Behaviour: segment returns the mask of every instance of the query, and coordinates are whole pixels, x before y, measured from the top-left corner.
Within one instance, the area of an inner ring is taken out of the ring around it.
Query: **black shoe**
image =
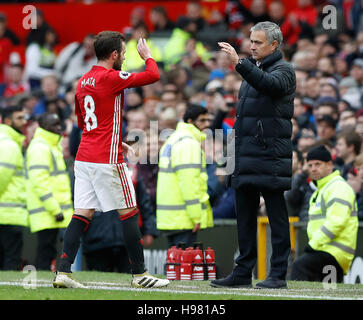
[[[241,278],[236,276],[232,274],[230,274],[230,275],[223,279],[215,280],[211,281],[210,284],[212,287],[223,288],[223,287],[228,288],[252,288],[252,281],[251,279]]]
[[[285,280],[283,280],[275,278],[270,278],[270,277],[265,280],[256,284],[255,288],[260,289],[287,289],[287,284]]]

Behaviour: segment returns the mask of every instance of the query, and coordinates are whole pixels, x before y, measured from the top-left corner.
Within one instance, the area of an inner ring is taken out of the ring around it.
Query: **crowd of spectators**
[[[186,6],[186,12],[175,21],[171,21],[164,7],[155,7],[150,12],[150,20],[153,26],[151,34],[144,23],[146,12],[141,6],[136,7],[130,17],[130,26],[123,31],[127,37],[126,61],[123,70],[130,72],[141,70],[144,66],[137,58],[136,39],[141,36],[146,38],[159,67],[161,80],[149,86],[128,90],[125,103],[123,134],[125,142],[134,143],[139,150],[139,159],[144,159],[136,164],[155,210],[155,203],[158,151],[165,140],[164,129],[174,130],[189,104],[198,104],[207,108],[212,119],[211,131],[212,147],[206,142],[207,171],[209,176],[208,189],[215,218],[235,218],[233,191],[225,186],[227,136],[233,126],[240,85],[243,80],[236,72],[225,54],[199,36],[204,32],[225,31],[225,41],[232,43],[241,57],[249,56],[249,29],[258,22],[269,20],[278,24],[283,32],[284,40],[281,50],[285,59],[292,63],[296,72],[297,86],[294,108],[292,143],[294,147],[292,189],[286,192],[286,200],[290,215],[299,216],[301,220],[307,220],[308,200],[314,189],[314,185],[309,178],[304,160],[309,148],[323,143],[331,151],[335,165],[355,190],[359,205],[359,218],[363,220],[363,163],[362,158],[363,116],[363,16],[359,1],[340,0],[328,1],[299,0],[297,7],[287,13],[283,1],[273,0],[267,5],[265,0],[253,0],[250,8],[245,7],[244,1],[229,0],[225,12],[214,11],[206,18],[203,14],[202,2],[192,1]],[[36,117],[46,111],[57,113],[62,121],[64,156],[71,172],[81,133],[74,115],[74,94],[78,79],[96,62],[93,46],[94,34],[86,34],[82,42],[68,43],[58,54],[54,49],[58,36],[41,11],[37,11],[37,29],[31,30],[26,39],[26,51],[24,64],[11,50],[12,46],[19,44],[19,39],[7,26],[7,16],[0,13],[0,85],[1,109],[15,104],[23,106],[27,113],[26,145],[30,141],[36,127]],[[322,9],[329,4],[337,9],[337,28],[326,29],[323,22],[328,13]],[[137,140],[135,130],[144,130],[146,139]],[[213,134],[217,128],[223,130],[222,140]],[[265,215],[262,201],[260,215]],[[160,32],[164,32],[164,38],[156,37]],[[157,121],[156,130],[153,122]]]

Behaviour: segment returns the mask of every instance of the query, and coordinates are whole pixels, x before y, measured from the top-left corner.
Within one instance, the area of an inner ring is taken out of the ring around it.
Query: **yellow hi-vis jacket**
[[[73,209],[70,180],[63,157],[62,149],[60,145],[61,136],[38,127],[30,144],[26,153],[27,185],[27,205],[31,232],[35,232],[46,229],[63,228],[67,227],[71,219],[73,213]],[[55,221],[55,216],[62,212],[64,216],[64,220],[60,222]]]
[[[191,34],[179,28],[174,28],[171,35],[169,40],[165,45],[163,53],[163,60],[165,64],[165,70],[170,70],[170,66],[179,63],[184,55],[187,53],[185,48],[187,41],[191,38]],[[195,50],[198,56],[205,64],[211,57],[210,53],[203,44],[201,41],[197,41],[195,46]]]
[[[309,244],[313,249],[326,252],[332,255],[337,261],[342,268],[345,274],[347,273],[354,257],[356,246],[358,228],[357,205],[354,191],[346,181],[341,176],[338,169],[329,175],[317,181],[317,189],[312,195],[310,199],[309,218],[307,229]]]
[[[0,124],[0,225],[12,225],[27,226],[28,222],[27,218],[26,203],[26,194],[24,168],[24,160],[22,152],[22,144],[25,139],[25,137],[9,126],[4,124]]]
[[[205,139],[205,135],[197,128],[193,124],[189,124],[180,122],[177,126],[176,130],[166,141],[160,151],[159,168],[157,186],[157,210],[156,214],[157,220],[157,228],[160,230],[180,230],[193,229],[196,223],[200,223],[201,229],[213,226],[213,217],[208,195],[207,190],[207,179],[205,155],[201,147],[201,142]]]

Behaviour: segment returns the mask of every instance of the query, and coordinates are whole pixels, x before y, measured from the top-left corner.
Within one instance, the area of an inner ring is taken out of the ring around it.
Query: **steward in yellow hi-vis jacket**
[[[209,126],[209,115],[207,110],[200,106],[193,105],[186,110],[184,117],[184,122],[178,123],[176,130],[166,141],[160,151],[158,180],[157,183],[157,228],[160,230],[167,230],[168,243],[169,247],[173,245],[178,245],[179,242],[185,242],[187,246],[191,246],[197,239],[197,231],[206,228],[213,226],[213,216],[207,192],[207,181],[206,162],[204,153],[201,147],[201,143],[205,138],[205,134],[201,132]]]
[[[330,282],[343,282],[343,275],[347,273],[354,257],[356,246],[358,228],[357,205],[354,191],[350,186],[341,176],[339,170],[333,171],[333,165],[329,151],[323,145],[310,151],[307,156],[310,177],[314,180],[317,189],[312,195],[310,200],[309,215],[307,230],[309,242],[304,254],[294,262],[292,272],[292,280],[315,281],[323,281],[328,278]]]
[[[26,197],[25,190],[25,180],[23,164],[24,160],[22,152],[22,146],[25,136],[21,133],[26,122],[24,112],[21,107],[14,106],[9,106],[2,110],[2,120],[3,124],[0,124],[0,246],[1,250],[0,259],[0,270],[19,270],[21,263],[21,256],[23,244],[23,235],[24,227],[27,226],[27,214],[25,201]]]
[[[26,153],[27,185],[27,206],[29,214],[29,219],[31,231],[37,233],[38,240],[36,264],[37,269],[44,270],[49,270],[53,259],[57,256],[56,243],[59,229],[67,227],[73,213],[73,209],[70,180],[63,157],[62,149],[60,145],[61,135],[61,122],[57,115],[49,113],[45,113],[40,116],[39,121],[39,126],[36,130],[33,138]]]

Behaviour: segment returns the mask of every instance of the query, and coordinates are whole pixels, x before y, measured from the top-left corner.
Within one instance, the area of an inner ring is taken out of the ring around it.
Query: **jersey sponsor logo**
[[[130,77],[131,73],[123,71],[120,71],[119,74],[120,78],[124,80],[128,79]]]

